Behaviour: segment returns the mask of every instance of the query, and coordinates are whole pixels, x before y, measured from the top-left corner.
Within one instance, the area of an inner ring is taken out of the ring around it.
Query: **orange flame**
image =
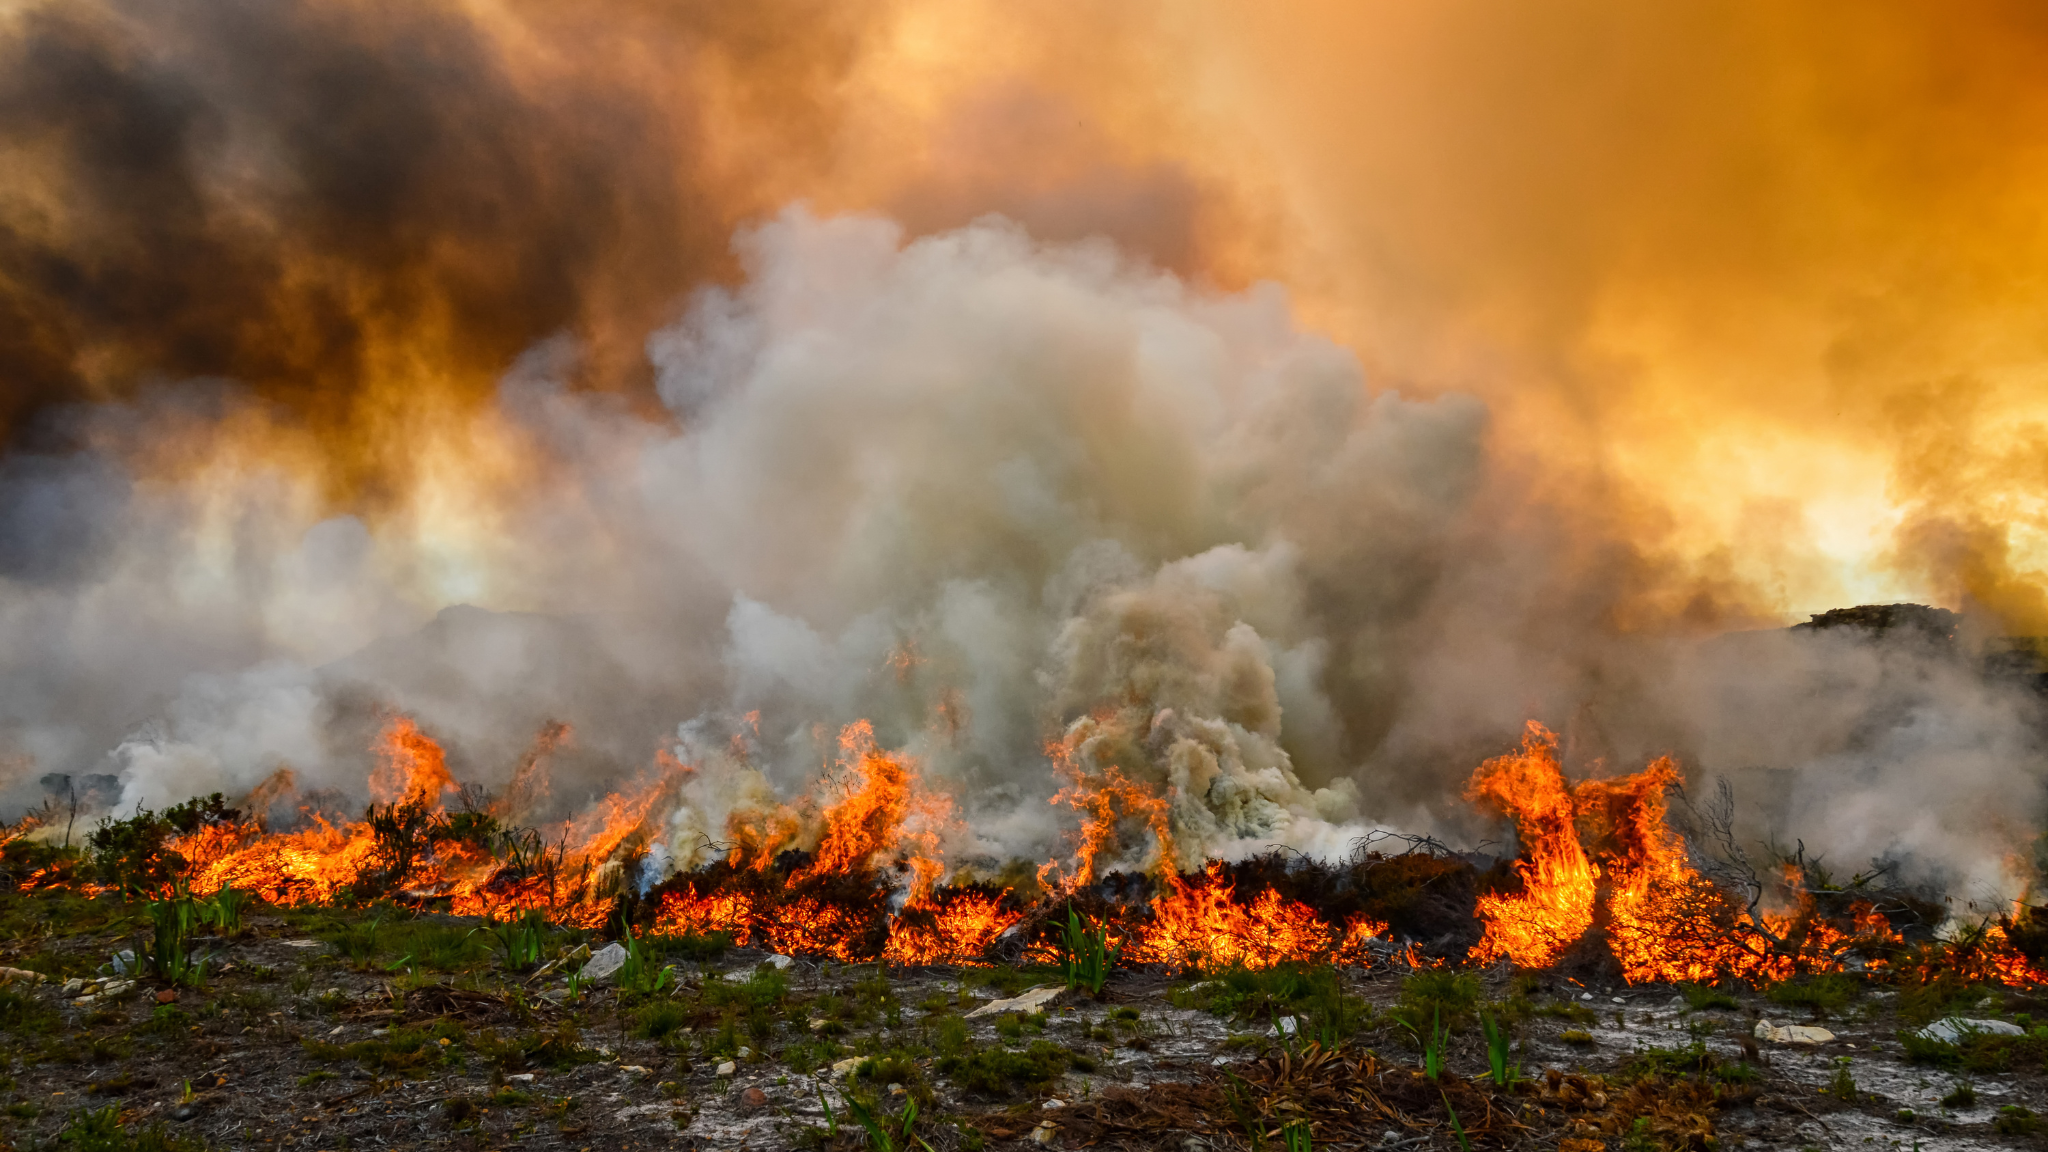
[[[1524,858],[1515,865],[1525,887],[1520,894],[1484,894],[1478,901],[1478,915],[1486,921],[1485,935],[1473,953],[1482,963],[1505,957],[1522,966],[1545,967],[1587,931],[1593,920],[1595,873],[1579,841],[1574,824],[1574,807],[1555,756],[1556,737],[1541,725],[1530,720],[1519,752],[1485,761],[1467,786],[1466,798],[1494,805],[1514,819]]]

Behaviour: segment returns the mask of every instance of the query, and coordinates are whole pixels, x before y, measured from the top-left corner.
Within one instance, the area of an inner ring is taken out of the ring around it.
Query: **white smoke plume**
[[[1696,777],[1733,774],[1763,830],[1861,859],[1887,853],[1971,883],[2010,886],[2043,799],[2031,704],[1953,660],[1832,637],[1771,635],[1749,646],[1634,633],[1613,619],[1629,565],[1626,543],[1559,513],[1499,459],[1482,403],[1454,392],[1421,399],[1373,388],[1350,353],[1300,328],[1278,287],[1215,293],[1129,260],[1104,241],[1047,246],[1000,218],[914,240],[878,217],[819,218],[795,208],[739,238],[744,280],[697,296],[681,320],[647,340],[664,412],[651,415],[567,387],[578,351],[564,339],[535,348],[507,375],[485,430],[525,446],[548,478],[509,510],[376,519],[328,518],[291,477],[230,457],[168,486],[129,467],[152,436],[262,416],[231,384],[167,385],[132,405],[78,410],[75,453],[10,459],[0,477],[0,752],[22,767],[21,800],[40,773],[118,773],[124,806],[243,791],[286,765],[309,787],[360,799],[379,715],[402,709],[448,747],[455,774],[501,786],[542,724],[564,720],[577,734],[556,756],[554,803],[569,811],[666,751],[697,766],[655,856],[675,867],[710,859],[732,809],[793,795],[818,774],[840,725],[863,718],[953,795],[966,829],[954,859],[1046,858],[1061,842],[1050,746],[1172,790],[1181,866],[1279,843],[1331,856],[1371,822],[1478,837],[1456,785],[1533,715],[1564,730],[1573,768],[1616,773],[1674,751]]]

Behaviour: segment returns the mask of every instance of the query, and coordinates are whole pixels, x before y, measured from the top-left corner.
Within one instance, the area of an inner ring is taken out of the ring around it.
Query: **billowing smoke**
[[[127,805],[246,790],[286,766],[308,787],[360,798],[374,732],[387,710],[406,710],[448,745],[456,773],[503,786],[537,730],[563,720],[576,736],[552,755],[558,803],[572,809],[668,752],[699,767],[658,855],[680,866],[709,858],[732,813],[797,793],[831,756],[839,726],[863,718],[954,796],[966,825],[954,859],[1045,858],[1059,845],[1058,771],[1117,772],[1169,795],[1180,865],[1278,843],[1329,856],[1370,821],[1477,836],[1455,786],[1531,714],[1559,724],[1576,771],[1628,771],[1653,752],[1677,751],[1697,775],[1731,774],[1754,809],[1786,806],[1767,830],[1862,859],[1887,854],[1961,878],[1998,884],[2041,796],[2030,710],[1949,648],[1879,643],[1852,631],[1710,640],[1628,635],[1611,617],[1629,593],[1626,545],[1566,527],[1488,461],[1486,408],[1457,394],[1419,401],[1372,388],[1349,353],[1298,328],[1280,291],[1205,292],[1096,243],[1046,245],[1000,219],[912,241],[878,217],[818,218],[798,208],[740,238],[740,286],[706,291],[646,344],[666,413],[653,419],[571,388],[578,348],[549,341],[521,360],[476,426],[543,459],[552,482],[504,509],[486,546],[319,516],[276,476],[230,470],[211,485],[154,486],[123,479],[123,427],[182,419],[232,423],[249,397],[174,389],[79,417],[106,450],[31,460],[8,484],[8,507],[29,532],[61,524],[76,553],[5,596],[7,743],[46,770],[119,772]],[[449,607],[419,627],[418,569],[440,564],[478,600],[530,611]]]
[[[1118,772],[1172,792],[1180,863],[1277,842],[1330,854],[1372,822],[1472,841],[1486,835],[1456,786],[1536,717],[1561,731],[1569,770],[1619,773],[1671,751],[1695,786],[1732,779],[1750,836],[1804,841],[1844,870],[1889,856],[1923,878],[2011,890],[2044,812],[2037,704],[2021,682],[1982,675],[1981,643],[2043,619],[2040,587],[2032,204],[2039,85],[2030,22],[1991,5],[1931,29],[1912,13],[1788,17],[1768,7],[1500,14],[1483,5],[1314,11],[1245,28],[1228,11],[1101,9],[1055,21],[984,3],[523,4],[39,2],[0,15],[0,761],[28,803],[48,776],[117,776],[124,805],[251,790],[286,766],[324,804],[359,804],[375,731],[402,710],[447,745],[455,774],[503,787],[552,721],[575,733],[546,754],[558,816],[669,753],[697,766],[663,857],[705,860],[730,815],[802,789],[857,718],[953,793],[965,820],[955,860],[1052,852],[1061,772]],[[1965,609],[1959,638],[1932,646],[1779,624],[1869,594]]]

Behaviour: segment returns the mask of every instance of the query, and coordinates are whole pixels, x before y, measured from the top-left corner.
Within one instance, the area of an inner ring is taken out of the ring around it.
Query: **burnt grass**
[[[141,904],[49,890],[0,895],[0,962],[52,978],[0,986],[0,1138],[11,1149],[313,1149],[976,1148],[1286,1149],[1290,1124],[1318,1148],[1534,1149],[2023,1147],[2042,1143],[2048,1079],[2048,1007],[2020,992],[1968,985],[1879,986],[1842,974],[1767,988],[1631,987],[1551,973],[1415,971],[1393,956],[1370,968],[1293,967],[1201,974],[1119,969],[1098,998],[1065,990],[1041,1012],[967,1015],[992,999],[1063,981],[1057,970],[1019,966],[906,968],[770,957],[714,939],[642,939],[650,960],[630,982],[574,987],[562,976],[601,935],[550,928],[541,943],[552,969],[510,972],[495,936],[476,921],[394,907],[253,909],[238,932],[194,939],[209,965],[196,984],[144,979],[124,997],[77,1004],[57,987],[64,979],[98,980],[115,952],[136,947],[148,918]],[[1911,1027],[1956,1012],[2017,1023],[2023,1033],[1942,1045],[1912,1039]],[[1757,1017],[1829,1028],[1834,1041],[1807,1049],[1749,1040]],[[1487,1020],[1511,1037],[1515,1082],[1498,1086],[1488,1071]],[[1426,1075],[1423,1037],[1444,1031],[1439,1077]],[[871,1137],[856,1112],[864,1107],[886,1131]]]

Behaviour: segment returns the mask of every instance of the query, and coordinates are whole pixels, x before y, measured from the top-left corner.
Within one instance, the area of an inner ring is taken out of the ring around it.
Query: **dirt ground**
[[[138,939],[134,914],[69,896],[10,897],[4,963],[54,978],[0,988],[1,1136],[14,1148],[84,1146],[80,1133],[116,1120],[138,1147],[555,1149],[880,1147],[858,1122],[852,1100],[869,1105],[895,1148],[1119,1147],[1194,1150],[1285,1146],[1287,1123],[1302,1124],[1314,1148],[1560,1148],[1959,1149],[2036,1144],[2034,1112],[2048,1112],[2048,1033],[1907,1055],[1908,1019],[1955,1012],[2032,1027],[2025,998],[1983,989],[1952,989],[1941,1002],[1861,985],[1802,1007],[1746,990],[1718,995],[1663,987],[1588,987],[1496,971],[1466,982],[1472,1001],[1428,1000],[1407,968],[1341,971],[1342,1008],[1316,1012],[1301,984],[1239,974],[1235,983],[1140,970],[1113,973],[1100,998],[1066,990],[1057,970],[880,968],[730,950],[665,955],[671,973],[655,988],[568,987],[575,960],[539,974],[507,971],[475,924],[446,917],[378,921],[367,913],[300,912],[254,917],[240,935],[197,942],[213,956],[203,983],[174,988],[145,979],[121,996],[78,1003],[102,966]],[[1816,1046],[1745,1042],[1759,1019],[1824,1026],[1834,1038]],[[1506,1029],[1521,1083],[1498,1088],[1488,1074],[1486,1018]],[[1042,1012],[968,1014],[994,1000],[1053,983],[1062,989]],[[1449,1024],[1440,1077],[1426,1076],[1417,1021]],[[604,941],[562,934],[547,943],[557,959]],[[1315,1028],[1336,1028],[1336,1057],[1308,1040]]]

